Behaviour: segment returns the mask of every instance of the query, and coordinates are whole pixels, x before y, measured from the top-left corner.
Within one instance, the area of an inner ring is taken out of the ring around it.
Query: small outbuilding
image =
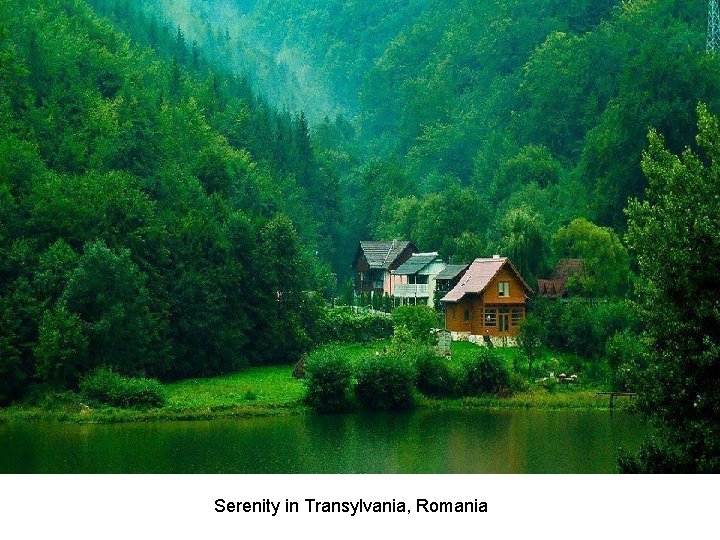
[[[582,259],[576,259],[567,258],[559,260],[552,274],[546,279],[538,279],[538,295],[550,298],[562,298],[568,295],[567,284],[569,279],[574,276],[582,277],[584,274],[584,265]]]

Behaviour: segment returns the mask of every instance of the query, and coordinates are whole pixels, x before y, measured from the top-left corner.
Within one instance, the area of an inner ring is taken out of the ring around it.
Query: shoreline
[[[203,407],[165,407],[154,409],[126,409],[111,407],[90,408],[82,404],[79,410],[61,409],[45,409],[41,407],[16,405],[0,409],[0,423],[19,422],[51,422],[81,424],[107,424],[153,422],[178,422],[279,417],[319,414],[301,401],[271,404],[244,404]],[[595,391],[580,390],[576,391],[551,393],[544,391],[528,391],[504,398],[494,396],[436,399],[419,396],[414,410],[456,411],[473,410],[495,410],[588,411],[593,410],[610,412],[608,400],[595,395]],[[614,411],[632,411],[632,400],[623,400],[616,403]],[[359,407],[340,414],[356,414],[364,411]]]

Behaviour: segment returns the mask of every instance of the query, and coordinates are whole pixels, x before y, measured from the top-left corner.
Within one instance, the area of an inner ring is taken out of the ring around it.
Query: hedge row
[[[108,367],[101,367],[82,379],[80,385],[80,390],[85,399],[92,403],[108,405],[118,407],[161,407],[165,402],[165,395],[164,388],[157,380],[139,377],[126,377],[118,374]]]
[[[479,348],[475,354],[458,366],[431,348],[417,343],[400,350],[396,349],[363,358],[353,362],[348,358],[342,348],[335,346],[323,347],[310,354],[305,363],[305,381],[307,389],[307,402],[317,410],[323,412],[334,412],[351,409],[354,399],[364,408],[374,410],[404,409],[414,407],[416,392],[432,397],[454,397],[506,393],[511,391],[512,382],[510,374],[501,358],[491,350]]]
[[[360,311],[356,312],[350,307],[326,308],[317,323],[318,341],[322,343],[343,343],[360,342],[365,343],[391,337],[393,333],[393,321],[387,314],[368,311]]]

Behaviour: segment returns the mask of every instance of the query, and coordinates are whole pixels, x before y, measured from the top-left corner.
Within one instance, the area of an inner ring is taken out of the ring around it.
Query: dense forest
[[[121,372],[167,379],[229,372],[250,364],[294,361],[314,344],[317,313],[346,286],[354,250],[363,239],[405,239],[457,263],[500,252],[511,259],[529,283],[546,274],[564,256],[584,259],[586,272],[567,303],[535,306],[535,325],[556,329],[542,336],[543,344],[602,362],[614,385],[637,384],[652,353],[672,340],[660,321],[653,323],[647,298],[679,298],[677,290],[663,292],[662,278],[694,288],[690,275],[661,272],[656,261],[689,247],[653,242],[652,220],[670,204],[662,189],[679,189],[677,155],[682,154],[689,178],[706,186],[705,196],[717,198],[712,166],[718,141],[714,115],[720,110],[720,55],[705,53],[706,3],[664,0],[7,0],[0,2],[0,403],[19,397],[34,383],[75,388],[81,376],[102,363]],[[716,307],[709,303],[702,312],[678,313],[715,340]],[[645,410],[674,407],[657,388],[646,390]],[[668,469],[667,452],[651,445],[643,461]],[[691,213],[701,202],[677,192],[679,212]],[[702,338],[683,354],[706,359]],[[660,354],[656,364],[678,367]],[[680,222],[680,238],[694,227]],[[628,470],[645,466],[628,458]]]
[[[531,274],[542,273],[562,254],[553,252],[553,236],[560,227],[579,217],[622,234],[626,227],[624,211],[628,198],[642,196],[647,185],[639,164],[649,128],[659,129],[675,152],[692,142],[695,131],[694,106],[702,100],[714,111],[719,104],[720,63],[704,53],[706,10],[704,3],[673,0],[560,0],[503,1],[447,0],[341,1],[220,0],[199,3],[188,0],[156,0],[143,3],[145,12],[190,35],[198,47],[220,63],[247,75],[260,88],[274,88],[276,106],[300,106],[310,113],[318,154],[339,176],[344,220],[336,271],[343,275],[359,238],[412,238],[422,250],[436,250],[458,261],[498,251],[512,255],[519,235],[538,238],[544,255],[530,264]]]
[[[314,157],[304,116],[281,113],[255,97],[245,80],[214,69],[178,36],[157,31],[158,51],[131,41],[80,0],[37,1],[0,3],[0,206],[0,401],[17,396],[32,379],[73,386],[81,375],[101,361],[127,373],[142,372],[162,378],[225,372],[248,364],[290,359],[307,346],[303,318],[310,313],[300,292],[326,286],[328,266],[315,255],[333,249],[338,180]]]

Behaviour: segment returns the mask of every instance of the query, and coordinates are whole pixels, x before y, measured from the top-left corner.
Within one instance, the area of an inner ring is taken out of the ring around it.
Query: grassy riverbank
[[[292,377],[293,366],[252,367],[240,373],[204,379],[190,379],[164,385],[167,397],[164,407],[149,409],[125,409],[113,407],[89,407],[78,393],[48,394],[27,402],[0,409],[0,421],[54,420],[68,422],[115,422],[193,420],[258,416],[273,416],[309,413],[310,409],[303,403],[305,390],[302,382]],[[488,396],[457,399],[430,399],[418,394],[416,403],[419,408],[443,409],[488,408],[531,408],[552,410],[563,409],[608,409],[609,398],[596,396],[597,389],[584,386],[547,388],[541,385],[531,384],[528,390],[506,397]],[[382,350],[389,343],[380,342],[369,345],[351,344],[344,346],[347,355],[356,361],[369,352]],[[453,347],[453,362],[461,362],[464,356],[470,354],[475,346],[457,342]],[[512,364],[516,351],[509,349],[501,351],[507,363]],[[628,408],[629,400],[619,400],[615,408]]]
[[[283,415],[303,412],[306,408],[303,403],[304,389],[302,382],[292,377],[293,366],[254,367],[236,374],[202,379],[190,379],[164,385],[167,401],[163,407],[150,409],[126,409],[114,407],[89,407],[78,393],[47,394],[35,403],[21,403],[0,410],[0,420],[42,420],[46,419],[73,422],[103,422],[191,420],[238,417]]]

